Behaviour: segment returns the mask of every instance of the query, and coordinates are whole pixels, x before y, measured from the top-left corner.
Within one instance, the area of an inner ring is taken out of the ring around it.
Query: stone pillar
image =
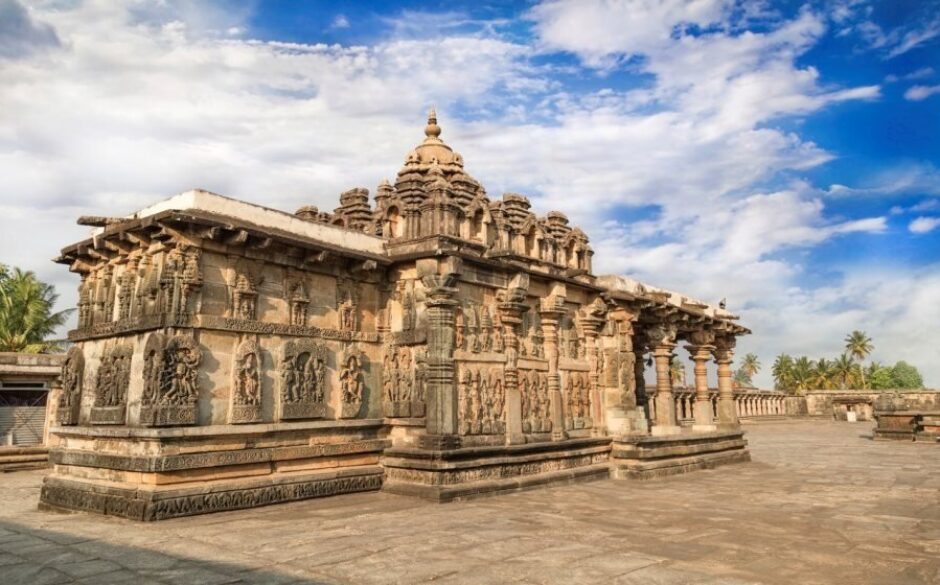
[[[564,440],[567,436],[564,426],[563,399],[561,392],[561,382],[558,367],[559,358],[558,345],[558,325],[564,313],[564,296],[552,295],[546,298],[541,299],[540,314],[544,340],[543,341],[544,351],[549,367],[547,378],[551,404],[552,433],[551,437],[553,441]]]
[[[645,334],[638,332],[633,336],[632,343],[634,358],[634,377],[636,400],[637,407],[641,412],[647,422],[646,429],[647,431],[652,420],[652,408],[646,388],[644,355],[647,341]]]
[[[718,369],[719,409],[719,426],[726,428],[739,428],[739,422],[733,391],[731,366],[735,341],[734,335],[729,334],[716,336],[714,354]]]
[[[585,350],[585,357],[590,365],[589,378],[591,402],[591,415],[593,423],[591,432],[593,436],[599,436],[604,434],[604,429],[600,422],[605,420],[600,392],[599,361],[597,347],[600,330],[604,326],[607,307],[599,297],[593,302],[582,309],[578,318],[580,328],[584,336]]]
[[[705,330],[694,332],[690,338],[691,342],[686,347],[690,354],[690,358],[694,363],[695,397],[695,423],[693,427],[693,431],[709,432],[717,430],[712,416],[711,399],[709,393],[707,374],[707,363],[711,358],[711,353],[716,348],[713,344],[714,334]]]
[[[522,322],[522,315],[530,308],[524,303],[529,281],[527,274],[519,274],[513,278],[507,290],[502,292],[500,300],[497,306],[503,331],[506,358],[507,359],[504,371],[504,387],[506,399],[506,417],[507,429],[506,440],[507,444],[521,444],[525,442],[522,425],[522,399],[519,387],[517,362],[519,342],[519,334]]]
[[[455,337],[455,315],[458,302],[452,298],[456,292],[456,273],[422,276],[422,281],[427,289],[428,299],[425,304],[428,322],[428,346],[426,383],[427,393],[426,435],[421,437],[419,446],[430,449],[451,449],[459,447],[458,424],[458,393],[455,377],[454,349]]]
[[[663,324],[650,329],[648,333],[653,350],[653,355],[657,374],[656,381],[657,394],[656,399],[656,418],[655,425],[652,429],[652,435],[664,435],[677,434],[681,431],[677,424],[675,399],[673,393],[670,372],[670,366],[675,346],[675,325]]]

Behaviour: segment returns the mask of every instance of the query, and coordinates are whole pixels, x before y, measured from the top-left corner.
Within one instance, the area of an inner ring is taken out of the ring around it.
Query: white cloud
[[[290,211],[306,203],[332,210],[340,190],[359,185],[371,187],[397,171],[406,152],[421,139],[422,113],[436,103],[447,141],[463,153],[469,170],[497,197],[503,189],[530,193],[539,213],[558,207],[586,226],[595,246],[598,270],[620,271],[709,300],[726,297],[755,331],[763,360],[770,360],[780,327],[799,335],[817,319],[829,320],[822,299],[831,292],[800,288],[802,252],[848,233],[879,234],[887,228],[883,217],[840,220],[827,216],[824,194],[797,179],[784,188],[764,189],[766,182],[823,164],[835,155],[797,134],[774,128],[773,120],[810,114],[840,101],[877,98],[877,86],[835,88],[822,81],[820,72],[797,61],[824,34],[825,20],[808,10],[785,22],[753,11],[745,18],[764,18],[761,32],[746,32],[739,5],[721,1],[632,3],[576,3],[548,2],[531,11],[542,36],[534,48],[497,33],[500,21],[475,21],[455,12],[436,16],[415,29],[390,20],[391,37],[367,47],[254,41],[241,10],[203,13],[191,2],[135,4],[133,11],[103,0],[64,8],[36,9],[32,20],[52,25],[62,45],[7,63],[0,70],[0,110],[11,123],[0,125],[0,171],[5,187],[0,212],[0,261],[35,269],[60,287],[66,306],[74,304],[74,277],[47,260],[85,231],[71,223],[80,214],[125,213],[180,190],[199,187]],[[628,91],[601,90],[585,95],[565,86],[539,58],[544,51],[563,50],[575,52],[591,67],[627,66],[651,77],[648,86]],[[617,221],[634,206],[656,210],[639,223]],[[569,16],[601,28],[562,25]],[[877,338],[886,327],[872,325],[869,332]],[[797,306],[792,323],[782,321]],[[849,322],[847,312],[832,327]]]
[[[936,85],[930,86],[917,85],[910,87],[904,94],[905,99],[912,101],[920,101],[926,99],[932,95],[940,93],[940,84]]]
[[[934,217],[927,217],[921,216],[911,221],[909,225],[909,231],[916,234],[920,234],[929,233],[938,226],[940,226],[940,218]]]
[[[338,14],[333,20],[331,24],[330,28],[337,29],[345,29],[350,27],[350,23],[347,17],[342,14]]]

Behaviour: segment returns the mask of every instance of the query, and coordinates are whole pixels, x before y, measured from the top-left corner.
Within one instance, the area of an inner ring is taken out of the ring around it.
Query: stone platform
[[[64,444],[49,453],[56,472],[44,482],[40,502],[43,507],[88,511],[140,520],[154,520],[265,505],[339,494],[379,490],[384,474],[378,463],[380,452],[391,443],[381,435],[382,420],[352,420],[151,429],[128,427],[65,427],[56,429]]]
[[[701,433],[685,433],[678,435],[656,436],[623,436],[615,438],[612,443],[610,459],[610,476],[616,479],[646,479],[678,474],[701,469],[709,469],[725,464],[751,461],[743,430],[732,430]]]
[[[0,447],[0,472],[15,471],[29,469],[44,468],[49,466],[48,455],[48,448],[41,446],[37,447]]]
[[[610,439],[601,437],[503,446],[486,446],[434,451],[414,448],[393,448],[386,451],[381,463],[386,471],[385,491],[443,502],[530,488],[606,477],[608,473],[608,459]]]
[[[877,424],[873,431],[873,438],[877,440],[894,440],[932,442],[940,442],[940,411],[889,411],[885,412],[875,411],[875,417]]]
[[[754,462],[651,481],[628,482],[603,480],[440,505],[378,491],[143,524],[92,514],[47,514],[34,509],[45,471],[0,474],[0,580],[4,585],[143,584],[172,583],[295,585],[473,585],[511,583],[518,585],[832,585],[935,585],[940,577],[937,536],[940,525],[935,503],[940,483],[940,461],[933,445],[894,441],[871,441],[859,438],[871,425],[816,421],[791,421],[751,426],[747,435]]]

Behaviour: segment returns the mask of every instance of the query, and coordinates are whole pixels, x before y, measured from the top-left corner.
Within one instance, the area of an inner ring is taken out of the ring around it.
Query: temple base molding
[[[56,471],[45,479],[40,497],[40,507],[84,511],[148,521],[252,507],[348,493],[380,490],[385,473],[379,463],[380,453],[392,443],[381,434],[382,420],[360,420],[352,421],[317,421],[156,429],[135,427],[74,427],[56,429],[65,444],[49,452]]]
[[[526,489],[540,486],[555,485],[607,477],[610,439],[605,437],[501,446],[468,447],[451,450],[431,450],[404,448],[387,449],[381,463],[387,472],[383,491],[444,502]]]
[[[705,433],[690,433],[670,436],[618,437],[613,440],[610,459],[610,476],[615,479],[648,479],[683,473],[701,469],[710,469],[720,465],[750,461],[750,455],[742,430]]]

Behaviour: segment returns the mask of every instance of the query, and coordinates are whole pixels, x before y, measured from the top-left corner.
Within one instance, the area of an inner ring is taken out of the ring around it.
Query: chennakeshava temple
[[[55,466],[42,488],[42,506],[153,520],[355,492],[380,490],[441,501],[579,480],[647,478],[750,459],[737,417],[730,367],[736,336],[749,332],[725,309],[619,276],[594,276],[588,236],[556,211],[537,217],[525,196],[508,193],[495,200],[465,170],[462,157],[441,140],[435,113],[430,113],[423,142],[409,153],[393,184],[382,182],[372,199],[365,188],[346,191],[332,214],[307,206],[291,214],[197,190],[174,196],[126,217],[85,216],[78,222],[95,227],[89,238],[65,248],[57,261],[81,276],[77,325],[62,373],[51,459]],[[671,386],[670,367],[678,343],[685,343],[696,366],[692,399],[681,401]],[[716,363],[718,388],[708,388],[709,362]],[[655,386],[645,383],[644,369],[655,366]]]

